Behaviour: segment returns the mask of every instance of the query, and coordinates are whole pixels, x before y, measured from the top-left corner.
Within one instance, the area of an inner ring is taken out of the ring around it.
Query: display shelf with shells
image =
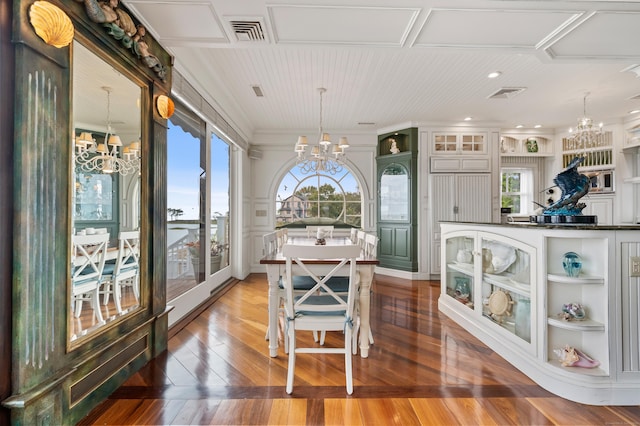
[[[549,157],[554,156],[553,141],[553,136],[549,135],[518,133],[502,133],[500,139],[500,155],[504,157],[513,156],[536,156]]]
[[[546,276],[547,336],[548,344],[546,358],[548,363],[566,371],[567,367],[557,363],[557,356],[554,351],[567,345],[581,350],[601,362],[596,375],[607,375],[609,362],[607,329],[608,317],[607,249],[608,241],[604,238],[546,238],[547,254],[546,262],[548,272]],[[563,262],[567,252],[577,253],[581,259],[581,269],[578,276],[570,276],[563,269]],[[563,307],[568,304],[579,304],[583,312],[580,319],[563,314]],[[570,368],[570,372],[577,375],[594,374],[591,369],[581,368]]]

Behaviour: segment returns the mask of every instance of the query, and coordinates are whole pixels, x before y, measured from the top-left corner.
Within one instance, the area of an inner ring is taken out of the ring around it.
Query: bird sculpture
[[[558,200],[549,205],[543,212],[544,215],[563,215],[570,216],[581,215],[583,210],[586,206],[586,204],[578,201],[589,192],[590,184],[590,179],[585,175],[578,172],[577,167],[584,161],[584,157],[576,156],[569,164],[567,168],[556,176],[553,181],[562,193]]]

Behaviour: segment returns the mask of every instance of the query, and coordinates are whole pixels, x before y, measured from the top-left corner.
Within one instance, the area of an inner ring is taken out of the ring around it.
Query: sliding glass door
[[[169,320],[171,325],[196,307],[229,277],[230,251],[230,145],[217,136],[210,126],[197,115],[177,102],[175,112],[168,123],[167,160],[167,303],[174,307]]]

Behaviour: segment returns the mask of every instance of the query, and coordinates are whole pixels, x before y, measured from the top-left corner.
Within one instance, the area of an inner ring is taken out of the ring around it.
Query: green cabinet
[[[377,210],[377,234],[379,238],[378,251],[378,257],[381,267],[414,272],[418,270],[417,249],[417,151],[418,132],[417,128],[411,128],[378,136],[377,165],[377,184],[378,189]]]

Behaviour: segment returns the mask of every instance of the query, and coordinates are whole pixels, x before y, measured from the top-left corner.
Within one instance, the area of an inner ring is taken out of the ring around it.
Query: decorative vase
[[[466,249],[459,249],[456,256],[456,261],[459,263],[471,263],[472,259],[472,255],[470,250]]]
[[[528,139],[526,142],[526,147],[528,152],[531,153],[537,153],[538,151],[538,147],[537,140],[533,139]]]
[[[568,252],[564,254],[562,263],[565,273],[570,277],[578,277],[581,271],[582,267],[582,262],[581,258],[577,253],[573,252]]]
[[[455,298],[465,303],[469,301],[470,292],[469,279],[470,278],[458,276],[454,277],[456,282],[455,287]]]
[[[220,270],[222,257],[221,255],[212,255],[210,259],[210,273],[212,274]]]

